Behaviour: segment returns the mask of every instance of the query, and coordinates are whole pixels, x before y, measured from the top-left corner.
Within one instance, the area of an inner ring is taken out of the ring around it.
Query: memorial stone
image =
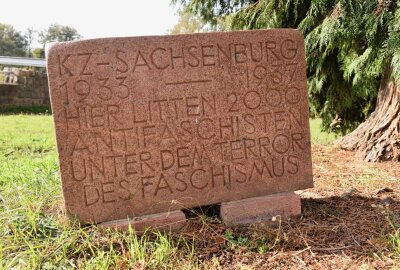
[[[313,187],[304,43],[301,33],[292,29],[265,30],[181,35],[98,39],[56,43],[49,49],[47,60],[52,108],[54,117],[63,191],[67,212],[84,223],[99,223],[175,211],[198,206],[229,202],[293,191]]]

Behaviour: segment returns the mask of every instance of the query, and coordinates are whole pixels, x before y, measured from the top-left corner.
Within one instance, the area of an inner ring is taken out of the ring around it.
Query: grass
[[[242,263],[234,264],[235,258],[264,256],[266,254],[273,254],[287,246],[290,241],[300,241],[297,232],[292,236],[280,226],[270,229],[252,229],[245,231],[227,229],[217,222],[210,222],[206,218],[198,220],[195,234],[174,234],[155,232],[148,232],[141,237],[137,236],[132,230],[123,233],[109,230],[101,231],[94,226],[81,227],[66,220],[63,206],[55,143],[53,123],[50,115],[21,115],[0,115],[0,269],[111,269],[161,269],[219,269],[223,263],[231,262],[234,268],[248,269]],[[400,254],[400,234],[398,222],[390,220],[390,231],[382,236],[388,241],[387,247],[394,253]],[[312,140],[314,144],[329,144],[336,137],[319,131],[319,120],[311,120]],[[329,214],[340,212],[334,203]],[[217,242],[219,250],[213,252]],[[306,248],[303,242],[298,248]]]
[[[311,139],[313,144],[321,144],[326,145],[331,143],[339,137],[333,133],[328,133],[321,130],[321,128],[322,120],[317,118],[318,119],[311,119],[310,121]]]
[[[24,106],[22,105],[8,105],[0,107],[0,113],[3,114],[21,114],[19,113],[28,114],[47,114],[51,113],[51,109],[49,106],[37,105]]]
[[[169,236],[159,233],[150,233],[141,238],[137,237],[132,231],[126,234],[109,231],[101,233],[95,228],[83,228],[65,221],[62,211],[62,199],[52,119],[50,115],[8,115],[0,117],[0,250],[0,269],[40,269],[77,268],[88,269],[108,269],[122,263],[125,267],[133,267],[142,264],[154,269],[167,264],[176,257],[177,245],[184,245],[177,241],[170,241]],[[117,247],[122,243],[125,249],[125,256],[120,256],[121,248]],[[181,247],[179,252],[184,254]]]

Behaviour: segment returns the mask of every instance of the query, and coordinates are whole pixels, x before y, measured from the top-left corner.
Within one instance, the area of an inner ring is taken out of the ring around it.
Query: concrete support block
[[[105,222],[98,224],[99,228],[113,228],[120,231],[127,231],[130,224],[137,234],[141,234],[147,230],[175,231],[179,231],[186,224],[186,220],[185,216],[183,212],[179,210],[176,211],[168,212],[146,215],[129,219],[123,219]]]
[[[286,192],[265,196],[255,197],[246,199],[222,203],[220,211],[220,215],[224,223],[229,226],[262,222],[269,221],[275,216],[280,216],[284,218],[291,217],[295,217],[301,215],[301,203],[300,196],[292,192]]]

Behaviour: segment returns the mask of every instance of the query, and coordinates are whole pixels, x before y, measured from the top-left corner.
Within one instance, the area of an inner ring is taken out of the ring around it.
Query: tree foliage
[[[14,29],[13,26],[0,23],[0,55],[7,56],[25,56],[27,44],[26,40],[22,34]]]
[[[203,20],[202,16],[192,14],[189,10],[185,9],[181,9],[178,14],[179,16],[179,20],[177,24],[169,31],[172,34],[183,34],[203,32],[218,31],[225,31],[229,29],[230,21],[230,17],[228,16],[218,18],[211,24]]]
[[[340,130],[344,131],[354,126],[365,119],[374,108],[380,82],[386,70],[390,69],[392,78],[397,81],[400,77],[400,1],[382,0],[354,0],[348,1],[340,0],[189,0],[172,0],[176,4],[180,4],[182,8],[200,17],[206,22],[214,26],[218,18],[231,17],[229,29],[255,29],[280,27],[287,28],[298,28],[304,35],[307,54],[307,68],[310,106],[312,114],[322,117],[324,127],[328,128],[334,119],[341,119]]]
[[[57,24],[53,24],[47,29],[39,33],[39,41],[43,46],[47,43],[52,42],[57,42],[70,41],[75,40],[83,38],[82,37],[75,28],[69,26],[65,26]]]
[[[179,14],[179,20],[177,24],[170,30],[170,34],[181,34],[190,33],[203,32],[205,24],[201,18],[202,17],[192,15],[184,10],[180,10],[178,16]]]
[[[24,38],[26,42],[26,48],[27,52],[26,53],[27,57],[32,57],[32,50],[31,46],[35,39],[37,34],[37,31],[32,28],[28,28],[25,32],[24,34]]]
[[[13,26],[0,23],[0,55],[5,56],[23,56],[39,58],[44,58],[44,49],[44,45],[49,42],[55,41],[59,42],[64,41],[69,41],[82,38],[82,36],[78,33],[76,29],[69,26],[65,26],[57,24],[53,24],[47,29],[40,32],[29,27],[24,33],[16,30]],[[39,41],[43,46],[42,48],[32,48],[32,45],[39,36]]]

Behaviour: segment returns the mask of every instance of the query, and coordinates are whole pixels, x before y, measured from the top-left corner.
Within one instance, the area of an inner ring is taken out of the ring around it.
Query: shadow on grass
[[[25,114],[40,114],[38,115],[45,114],[52,114],[51,107],[49,106],[34,105],[28,106],[18,106],[10,105],[8,106],[0,106],[0,114],[5,115]]]

